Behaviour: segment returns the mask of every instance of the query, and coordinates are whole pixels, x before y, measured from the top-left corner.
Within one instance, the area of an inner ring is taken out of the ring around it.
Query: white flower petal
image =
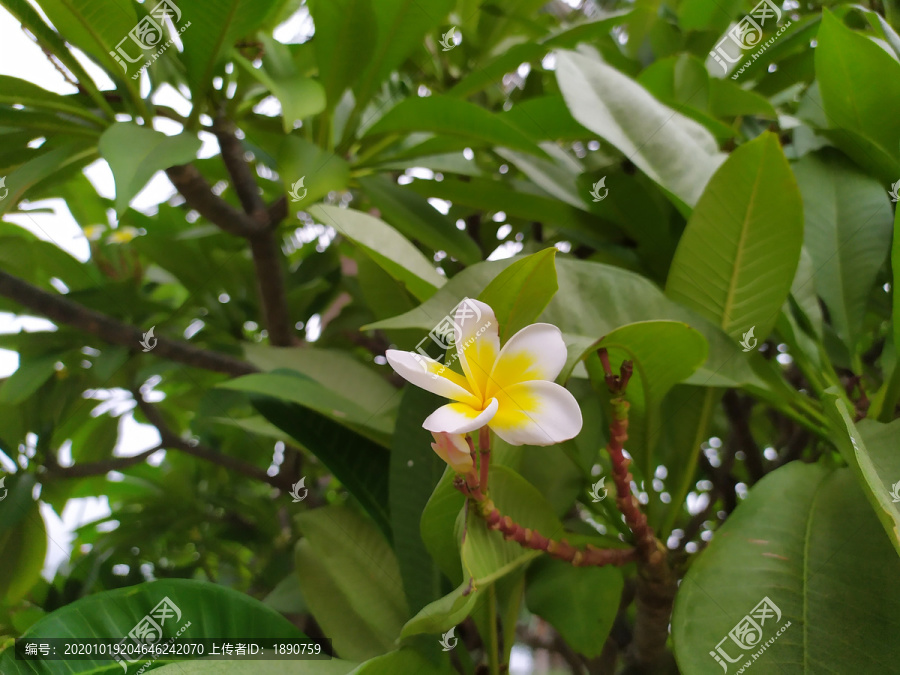
[[[389,349],[385,354],[387,361],[396,372],[409,382],[432,393],[457,401],[480,407],[481,398],[473,395],[465,378],[433,359],[416,353]]]
[[[555,326],[545,323],[538,323],[524,327],[509,339],[500,352],[495,363],[485,392],[485,396],[494,396],[495,391],[516,383],[538,380],[552,381],[559,375],[567,359],[567,350],[560,330]]]
[[[559,443],[575,437],[581,430],[583,421],[579,405],[572,394],[562,386],[549,381],[530,381],[510,385],[495,394],[499,404],[498,412],[492,419],[489,426],[499,437],[512,445],[529,445],[544,446]]]
[[[483,393],[490,373],[500,350],[498,327],[497,320],[491,307],[480,301],[466,298],[457,306],[454,321],[458,329],[454,331],[457,351],[463,370],[473,392],[480,397]]]
[[[452,434],[463,434],[473,431],[482,427],[492,419],[498,410],[498,403],[497,399],[492,399],[487,407],[483,411],[462,403],[450,403],[439,408],[424,421],[423,426],[426,430],[433,432],[446,432]]]

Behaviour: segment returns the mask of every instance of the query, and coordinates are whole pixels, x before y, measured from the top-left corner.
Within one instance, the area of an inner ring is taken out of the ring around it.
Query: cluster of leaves
[[[0,76],[0,174],[6,177],[0,213],[27,217],[62,201],[91,243],[83,263],[10,222],[0,223],[0,311],[53,317],[57,330],[0,336],[0,347],[18,352],[20,368],[0,386],[0,450],[9,474],[0,508],[0,636],[84,636],[122,637],[164,595],[193,622],[187,637],[330,637],[338,660],[252,665],[255,673],[473,673],[482,659],[496,672],[518,639],[565,653],[574,672],[614,672],[633,634],[635,568],[574,568],[506,542],[467,511],[420,423],[440,401],[393,379],[380,358],[389,345],[412,350],[464,297],[477,297],[494,307],[503,338],[536,319],[561,327],[570,357],[561,377],[581,404],[586,424],[579,437],[553,448],[495,446],[490,490],[499,509],[527,527],[580,544],[619,547],[628,534],[611,500],[592,502],[587,488],[610,469],[605,452],[608,395],[595,351],[606,347],[615,366],[632,359],[630,451],[636,490],[680,584],[668,639],[682,673],[719,672],[709,653],[741,618],[767,595],[793,625],[763,656],[781,672],[887,672],[896,660],[900,513],[890,491],[900,476],[897,411],[900,394],[900,237],[887,189],[900,175],[900,38],[884,15],[855,4],[783,14],[791,25],[732,80],[706,55],[751,6],[740,2],[640,0],[601,12],[591,3],[442,0],[181,0],[168,20],[180,35],[137,79],[129,30],[155,16],[151,3],[38,0],[1,2],[73,85],[62,95],[12,77]],[[71,558],[48,583],[39,576],[48,543],[40,503],[61,513],[70,499],[105,496],[112,515],[77,531]],[[137,464],[115,456],[122,405],[153,390],[165,397],[135,414],[161,429],[163,461]],[[180,194],[147,213],[128,206],[157,171],[166,171]],[[311,17],[315,34],[301,44],[276,41],[273,30],[296,14]],[[115,200],[99,195],[82,169],[104,159],[116,180]],[[160,671],[242,673],[245,663],[160,662]],[[46,662],[45,672],[117,672],[115,662]],[[562,640],[543,644],[528,627],[535,614],[550,623]],[[112,88],[100,89],[75,54],[75,47],[108,75]],[[436,636],[462,623],[460,649],[442,652]],[[144,353],[136,337],[154,325],[160,349]],[[305,475],[310,495],[293,503],[286,488]],[[452,25],[462,41],[448,50],[438,42]],[[27,672],[6,650],[0,671]],[[602,178],[608,193],[599,202],[590,191]],[[220,155],[200,151],[203,141],[219,141]],[[208,368],[210,352],[229,357]]]

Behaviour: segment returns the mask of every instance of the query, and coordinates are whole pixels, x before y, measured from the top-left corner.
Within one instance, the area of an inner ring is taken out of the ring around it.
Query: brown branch
[[[58,479],[79,478],[106,474],[111,471],[121,471],[139,463],[159,450],[163,449],[161,444],[136,455],[128,457],[119,457],[108,460],[78,464],[68,467],[56,465],[46,470],[43,475],[51,479]]]
[[[293,326],[289,316],[282,266],[282,257],[273,233],[266,232],[249,238],[257,279],[257,283],[270,345],[283,347],[295,345],[298,341],[293,334]]]
[[[184,198],[188,206],[224,231],[235,236],[247,237],[257,232],[257,225],[248,215],[232,206],[212,192],[212,188],[196,167],[190,164],[171,166],[165,172],[175,188]]]
[[[24,307],[57,323],[66,325],[98,337],[111,344],[121,345],[133,350],[137,348],[144,336],[140,328],[130,325],[74,302],[60,295],[51,293],[0,270],[0,295],[16,302]],[[235,376],[258,372],[256,368],[248,363],[223,354],[198,348],[185,342],[159,337],[153,351],[156,356],[198,368]]]
[[[163,418],[162,414],[151,404],[144,399],[139,391],[132,390],[132,394],[138,406],[150,424],[157,428],[161,438],[161,446],[179,451],[232,470],[254,479],[264,482],[283,491],[290,491],[292,486],[289,477],[280,475],[269,476],[266,471],[254,465],[239,459],[220,453],[209,447],[201,444],[194,445],[183,439],[170,428]]]
[[[215,121],[211,129],[217,139],[220,149],[223,162],[232,180],[232,184],[246,214],[261,223],[263,229],[268,229],[270,222],[267,213],[267,209],[249,165],[245,160],[243,144],[236,136],[236,128],[234,124],[225,118],[219,117]]]

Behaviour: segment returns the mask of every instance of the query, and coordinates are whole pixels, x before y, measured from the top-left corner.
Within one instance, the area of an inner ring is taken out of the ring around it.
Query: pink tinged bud
[[[457,473],[467,473],[473,470],[474,466],[468,445],[463,434],[453,434],[445,432],[432,432],[435,442],[431,444],[432,449]]]

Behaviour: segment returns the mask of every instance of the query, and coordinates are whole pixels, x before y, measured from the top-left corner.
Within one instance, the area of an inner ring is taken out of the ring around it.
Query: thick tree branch
[[[166,173],[173,185],[184,198],[188,206],[224,231],[235,236],[247,237],[257,232],[259,228],[252,218],[232,206],[212,192],[211,186],[197,169],[191,164],[173,166],[167,169]]]
[[[289,477],[280,475],[270,476],[263,469],[239,459],[220,453],[202,444],[193,445],[182,438],[171,429],[163,418],[161,413],[151,404],[144,399],[139,391],[133,390],[132,394],[139,408],[150,423],[157,428],[161,438],[161,446],[183,452],[204,460],[232,470],[254,479],[264,482],[283,491],[290,491],[292,486]]]
[[[109,343],[136,349],[144,337],[142,330],[74,302],[60,295],[48,292],[0,270],[0,296],[8,298],[37,314],[42,315],[57,323],[64,324],[100,338]],[[258,372],[251,364],[226,355],[201,349],[184,342],[158,336],[156,345],[153,349],[154,355],[194,367],[235,376]]]
[[[271,346],[291,346],[297,343],[293,331],[293,326],[289,316],[282,266],[282,256],[273,233],[265,232],[249,239],[257,278],[258,289],[269,339]]]
[[[266,230],[270,225],[266,207],[261,195],[257,184],[249,165],[245,160],[243,144],[236,136],[236,129],[233,123],[222,117],[216,119],[212,127],[212,132],[216,136],[220,149],[223,162],[232,180],[232,184],[246,214],[258,221]]]

